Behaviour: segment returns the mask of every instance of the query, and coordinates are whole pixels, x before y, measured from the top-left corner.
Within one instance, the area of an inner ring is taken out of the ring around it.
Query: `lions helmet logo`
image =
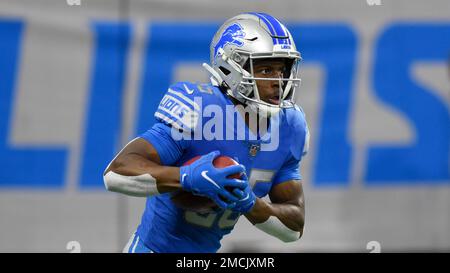
[[[218,51],[219,48],[223,48],[224,47],[228,44],[233,44],[239,47],[243,46],[244,44],[245,43],[241,40],[245,37],[245,33],[242,28],[239,24],[235,23],[236,24],[231,25],[225,30],[220,39],[215,46],[214,50],[215,54],[213,55],[217,57]]]

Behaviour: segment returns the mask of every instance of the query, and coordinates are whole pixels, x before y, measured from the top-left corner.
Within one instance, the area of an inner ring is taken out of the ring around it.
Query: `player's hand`
[[[234,211],[244,214],[248,212],[252,209],[256,202],[256,196],[253,192],[251,185],[248,182],[247,176],[245,175],[244,174],[244,179],[246,186],[243,190],[237,189],[237,188],[232,191],[234,195],[239,197],[239,199],[236,203],[236,205],[231,209]]]
[[[215,168],[212,161],[221,153],[218,151],[214,151],[201,157],[192,163],[192,164],[180,167],[180,183],[183,189],[191,192],[196,195],[201,195],[206,196],[213,200],[219,207],[226,209],[230,209],[234,207],[239,198],[228,191],[225,187],[235,188],[237,193],[242,192],[248,183],[244,180],[226,178],[227,176],[239,173],[245,173],[245,167],[242,165],[236,165],[223,168]]]

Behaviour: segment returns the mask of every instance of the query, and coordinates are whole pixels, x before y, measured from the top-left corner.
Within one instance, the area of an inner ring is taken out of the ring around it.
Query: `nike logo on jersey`
[[[201,173],[202,177],[206,179],[206,180],[214,185],[218,188],[220,188],[218,184],[207,175],[207,172],[209,171],[202,171]]]
[[[194,90],[195,89],[190,89],[185,85],[187,84],[183,84],[183,85],[185,89],[188,94],[193,94]]]

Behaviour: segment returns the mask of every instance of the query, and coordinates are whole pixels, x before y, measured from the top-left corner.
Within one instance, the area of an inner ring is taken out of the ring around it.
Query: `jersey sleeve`
[[[189,83],[176,83],[170,87],[160,102],[155,113],[156,123],[147,131],[139,136],[153,145],[157,152],[163,165],[174,165],[181,157],[184,150],[188,148],[191,142],[193,132],[197,125],[200,108],[195,98],[195,88]]]
[[[148,130],[139,136],[149,142],[154,147],[158,154],[160,158],[161,164],[168,166],[173,165],[180,159],[182,155],[184,150],[188,148],[190,142],[186,140],[182,139],[176,139],[173,135],[173,131],[171,126],[161,122],[157,122]]]
[[[300,172],[300,160],[299,160],[292,156],[290,156],[288,160],[284,163],[280,170],[276,173],[272,182],[272,186],[274,186],[283,182],[290,180],[301,180],[302,178]]]
[[[291,128],[292,140],[290,146],[290,151],[289,155],[284,163],[280,169],[275,175],[272,186],[289,180],[301,180],[302,178],[300,170],[300,163],[303,157],[308,153],[309,147],[309,141],[310,137],[309,130],[305,117],[303,110],[297,106],[296,106],[295,110],[290,113],[291,114],[288,118],[288,123]]]
[[[159,104],[154,117],[159,121],[187,134],[192,133],[197,126],[200,115],[201,96],[197,90],[196,85],[186,82],[180,82],[169,87],[169,88]]]

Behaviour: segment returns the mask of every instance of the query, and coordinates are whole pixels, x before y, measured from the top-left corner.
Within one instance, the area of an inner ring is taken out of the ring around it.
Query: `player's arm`
[[[160,124],[155,126],[144,135],[150,142],[142,138],[137,138],[128,144],[113,160],[104,172],[104,180],[106,188],[110,191],[117,192],[132,196],[142,197],[154,195],[181,189],[195,193],[193,194],[205,195],[212,199],[222,208],[231,208],[238,199],[226,190],[225,187],[234,187],[243,189],[247,185],[246,181],[226,178],[231,174],[244,172],[244,166],[239,165],[218,169],[213,166],[212,162],[220,153],[215,151],[203,156],[188,166],[175,167],[163,162],[172,162],[178,159],[181,152],[179,147],[169,136],[160,137],[167,129],[165,125]],[[157,149],[152,143],[163,146]],[[208,173],[207,177],[202,173]],[[162,158],[161,154],[166,154]],[[215,183],[210,183],[211,179]],[[168,142],[163,144],[164,140]]]
[[[256,203],[250,211],[245,214],[246,218],[258,228],[271,235],[276,237],[285,242],[291,242],[299,239],[303,233],[305,214],[304,197],[302,185],[299,180],[290,180],[278,184],[273,187],[269,193],[271,203],[259,198],[256,199]]]
[[[288,121],[296,136],[303,135],[303,142],[299,139],[292,143],[291,150],[291,154],[277,173],[272,181],[273,185],[269,193],[271,203],[257,198],[255,204],[252,208],[245,216],[259,229],[286,242],[296,241],[302,236],[305,218],[305,204],[300,172],[300,162],[303,156],[307,154],[309,146],[309,139],[310,137],[308,127],[302,110],[297,108],[298,111],[290,112],[294,113]]]
[[[270,202],[257,198],[249,187],[244,190],[249,197],[246,201],[240,201],[237,209],[244,208],[240,210],[257,228],[271,235],[276,237],[285,242],[290,242],[298,240],[303,235],[304,218],[305,212],[303,188],[302,188],[300,171],[300,160],[302,159],[291,154],[278,171],[272,181],[272,187],[269,192]],[[255,200],[253,205],[250,202],[251,200]]]
[[[174,166],[182,155],[184,150],[188,147],[190,141],[178,140],[174,140],[172,132],[172,128],[177,128],[185,130],[191,130],[191,127],[183,127],[185,121],[179,117],[179,113],[171,111],[172,108],[165,107],[166,103],[160,103],[155,113],[155,117],[157,121],[151,128],[125,146],[121,152],[113,159],[104,172],[104,179],[105,185],[108,190],[134,196],[149,196],[176,190],[182,188],[180,181],[180,168]],[[176,84],[175,86],[170,86],[162,101],[180,101],[182,95]],[[194,105],[188,104],[183,104],[175,109],[184,109],[183,113],[190,114],[194,112]]]
[[[180,169],[176,167],[162,165],[158,153],[152,144],[142,138],[136,138],[124,147],[120,153],[116,156],[106,169],[104,173],[104,180],[106,188],[111,191],[118,192],[133,196],[147,196],[177,190],[181,188],[180,182]]]

